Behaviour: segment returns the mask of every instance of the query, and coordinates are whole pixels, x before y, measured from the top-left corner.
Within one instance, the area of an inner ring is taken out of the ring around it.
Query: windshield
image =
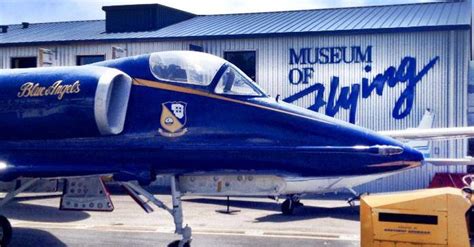
[[[151,54],[149,59],[150,69],[152,73],[157,79],[167,81],[204,86],[208,86],[218,71],[226,61],[218,57],[208,54],[200,52],[184,51],[170,51],[166,52],[159,52]]]
[[[264,94],[262,90],[247,76],[243,72],[233,65],[229,64],[226,70],[221,77],[215,89],[215,93],[220,94],[238,95],[245,96],[263,96]]]

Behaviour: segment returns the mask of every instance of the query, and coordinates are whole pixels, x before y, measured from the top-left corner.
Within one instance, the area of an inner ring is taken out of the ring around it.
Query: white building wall
[[[436,115],[434,127],[466,126],[467,122],[467,94],[469,50],[469,31],[433,31],[403,33],[343,35],[311,35],[296,37],[210,40],[166,41],[142,42],[92,43],[57,45],[47,45],[24,47],[0,47],[0,67],[6,68],[10,67],[10,58],[21,56],[36,56],[39,48],[47,48],[55,51],[55,66],[75,65],[77,55],[105,54],[107,59],[112,59],[112,46],[125,47],[127,56],[166,50],[188,50],[190,44],[202,46],[205,51],[223,57],[225,51],[237,51],[252,50],[257,52],[257,82],[272,96],[280,95],[284,99],[320,82],[325,86],[324,100],[328,99],[331,78],[339,76],[340,82],[336,95],[340,92],[341,87],[361,84],[362,78],[368,78],[370,83],[376,75],[383,72],[391,66],[398,68],[402,59],[408,56],[415,58],[417,74],[432,58],[439,57],[438,61],[426,74],[416,86],[414,103],[410,114],[402,119],[394,119],[391,114],[396,101],[406,87],[407,83],[400,83],[393,88],[385,87],[381,97],[374,92],[366,100],[359,96],[357,101],[356,124],[376,130],[401,129],[416,127],[426,108],[432,109]],[[372,45],[372,63],[366,63],[298,65],[289,64],[291,48],[298,50],[302,48],[341,47],[359,46],[365,48]],[[435,172],[465,172],[465,167],[439,168],[427,166],[360,187],[361,191],[380,191],[410,189],[426,187]],[[432,157],[463,157],[466,153],[465,141],[440,142],[432,142]],[[292,85],[288,78],[289,70],[296,68],[302,69],[311,66],[314,70],[314,75],[307,84]],[[293,102],[303,107],[308,107],[314,104],[315,92]],[[345,120],[349,119],[349,111],[341,108],[335,117]],[[366,65],[372,66],[372,72],[368,73],[363,70]],[[324,106],[319,112],[324,112]]]

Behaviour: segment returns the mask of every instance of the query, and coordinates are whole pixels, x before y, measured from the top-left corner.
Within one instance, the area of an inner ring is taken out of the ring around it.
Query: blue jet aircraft
[[[183,225],[181,197],[186,191],[178,186],[185,181],[188,188],[211,187],[216,191],[226,190],[241,195],[276,195],[285,189],[285,178],[364,177],[385,176],[422,165],[423,159],[421,153],[398,141],[363,128],[269,97],[262,89],[235,66],[220,58],[204,53],[185,51],[170,51],[112,60],[85,66],[0,70],[0,181],[9,181],[19,178],[34,178],[6,196],[3,205],[42,178],[65,178],[66,182],[60,204],[60,209],[113,211],[113,205],[100,177],[111,176],[147,211],[153,210],[149,203],[165,209],[173,216],[177,234],[183,235],[179,245],[188,245],[191,240],[191,228]],[[171,176],[172,208],[165,205],[142,187],[154,181],[158,175]],[[0,219],[2,247],[13,237],[10,223],[3,215]],[[224,179],[230,176],[236,178],[230,182]]]

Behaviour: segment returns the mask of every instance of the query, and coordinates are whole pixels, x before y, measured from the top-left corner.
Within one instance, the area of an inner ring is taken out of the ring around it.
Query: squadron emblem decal
[[[187,103],[180,101],[175,102],[168,102],[162,103],[162,111],[160,119],[160,123],[162,128],[159,129],[159,133],[164,136],[169,137],[173,137],[180,136],[186,133],[187,131],[185,127],[187,121],[186,110]]]

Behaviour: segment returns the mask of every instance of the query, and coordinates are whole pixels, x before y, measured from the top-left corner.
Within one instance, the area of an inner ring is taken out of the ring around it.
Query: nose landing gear
[[[295,195],[289,195],[287,199],[283,202],[281,206],[281,210],[284,215],[292,215],[294,211],[295,208],[299,207],[304,206],[303,203],[300,202],[300,200],[299,196]]]

